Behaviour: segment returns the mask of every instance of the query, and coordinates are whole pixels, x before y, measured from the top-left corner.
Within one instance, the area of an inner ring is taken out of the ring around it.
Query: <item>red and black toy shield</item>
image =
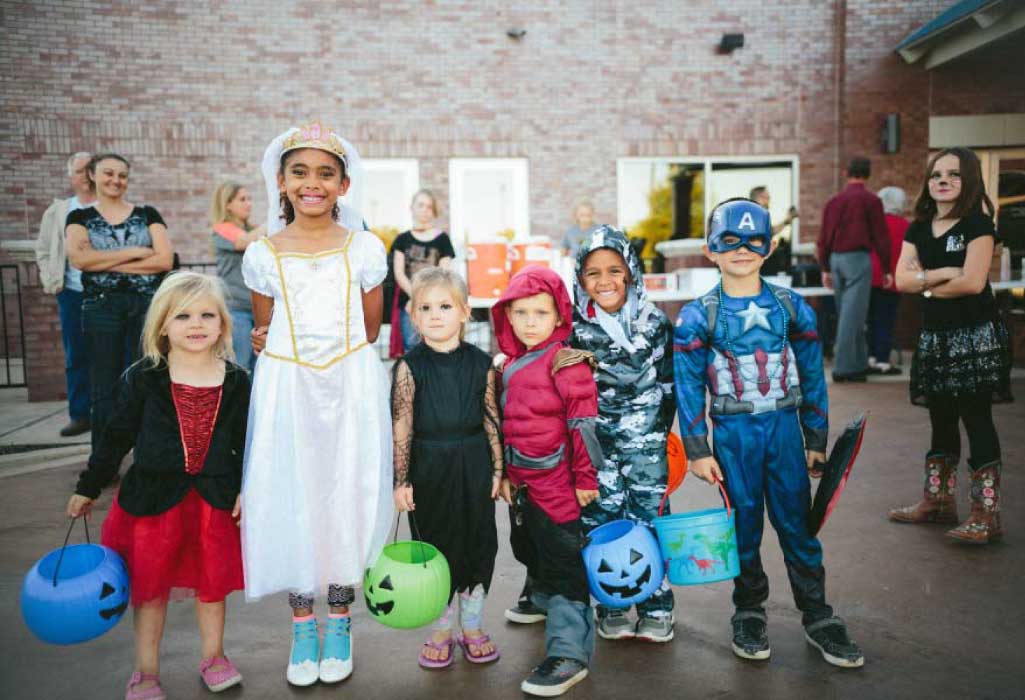
[[[835,507],[848,479],[861,445],[867,421],[867,413],[860,413],[847,427],[834,444],[823,471],[808,518],[808,528],[811,535],[817,534]]]

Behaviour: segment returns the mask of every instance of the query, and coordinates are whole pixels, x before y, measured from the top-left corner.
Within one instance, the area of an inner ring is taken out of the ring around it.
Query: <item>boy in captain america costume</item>
[[[722,480],[735,511],[740,573],[734,580],[733,652],[744,659],[763,660],[770,656],[764,603],[768,597],[768,582],[759,557],[765,505],[781,546],[796,605],[802,612],[807,641],[820,650],[826,662],[843,667],[861,667],[865,659],[848,635],[844,623],[826,602],[821,544],[806,528],[810,502],[810,475],[818,477],[816,463],[824,461],[828,429],[828,404],[815,313],[797,293],[764,282],[758,272],[773,248],[769,213],[749,199],[730,199],[718,205],[710,215],[705,253],[721,270],[721,282],[712,291],[681,309],[674,331],[674,372],[681,434],[692,474],[710,483]],[[712,420],[714,452],[707,446],[706,387],[711,399],[708,412]]]

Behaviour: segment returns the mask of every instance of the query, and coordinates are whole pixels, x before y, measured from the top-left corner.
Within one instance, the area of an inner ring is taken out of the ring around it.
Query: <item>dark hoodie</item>
[[[499,349],[507,356],[503,366],[501,402],[507,475],[515,486],[526,485],[528,498],[557,524],[573,521],[581,515],[574,490],[597,490],[596,465],[603,463],[595,432],[597,393],[590,366],[565,346],[571,331],[572,307],[568,292],[558,274],[548,268],[528,267],[513,277],[507,290],[491,310]],[[548,338],[530,350],[517,338],[507,315],[510,301],[546,292],[553,298],[562,321]]]

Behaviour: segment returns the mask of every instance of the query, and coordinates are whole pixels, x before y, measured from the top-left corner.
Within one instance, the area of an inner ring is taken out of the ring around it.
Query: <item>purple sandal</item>
[[[446,642],[435,642],[432,637],[425,641],[419,655],[418,662],[421,667],[427,669],[439,669],[449,667],[453,662],[453,651],[455,643],[454,638],[450,637]],[[447,649],[448,653],[447,658],[443,660],[439,659],[431,659],[424,654],[426,648],[430,648],[440,652]]]
[[[462,649],[465,659],[471,663],[480,664],[489,663],[498,660],[500,656],[499,651],[496,644],[493,651],[487,654],[479,654],[475,655],[470,649],[470,644],[480,646],[491,641],[490,636],[485,634],[478,637],[468,638],[459,635],[458,642]]]

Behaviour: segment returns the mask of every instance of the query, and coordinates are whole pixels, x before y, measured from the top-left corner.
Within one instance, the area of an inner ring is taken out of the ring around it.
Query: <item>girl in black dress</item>
[[[1001,454],[991,410],[993,403],[1012,400],[1010,389],[1010,356],[1008,332],[999,317],[987,276],[995,245],[992,203],[985,194],[979,159],[967,148],[944,149],[930,160],[913,222],[907,230],[895,280],[900,291],[923,294],[923,328],[912,363],[910,388],[912,403],[929,408],[933,442],[926,458],[924,496],[918,504],[890,511],[890,519],[903,523],[957,522],[955,491],[957,465],[960,453],[959,422],[965,426],[970,446],[971,514],[968,520],[946,533],[959,541],[984,544],[1002,537],[999,509]]]
[[[427,268],[414,275],[411,292],[413,319],[424,340],[395,363],[392,393],[394,445],[394,498],[398,511],[416,511],[414,536],[434,545],[445,555],[451,571],[452,591],[459,593],[460,635],[453,636],[456,601],[452,601],[421,650],[418,661],[423,668],[442,668],[451,665],[453,645],[459,643],[468,662],[485,663],[498,659],[498,649],[481,628],[483,603],[490,586],[498,546],[493,501],[499,495],[503,466],[495,373],[489,355],[462,340],[462,329],[470,313],[465,283],[457,274],[442,268]]]

